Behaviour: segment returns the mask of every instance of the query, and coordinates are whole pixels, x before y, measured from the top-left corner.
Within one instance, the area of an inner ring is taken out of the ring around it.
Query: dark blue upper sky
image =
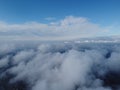
[[[103,25],[105,25],[115,23],[119,23],[120,19],[120,0],[0,0],[0,21],[5,21],[9,23],[19,23],[31,21],[44,22],[45,22],[44,18],[49,17],[53,17],[57,19],[60,19],[70,15],[76,16],[85,17],[89,18],[91,21],[99,23]]]

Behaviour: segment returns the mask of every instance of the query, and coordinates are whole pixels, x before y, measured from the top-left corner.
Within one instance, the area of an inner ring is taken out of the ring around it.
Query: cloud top
[[[120,62],[119,64],[120,58],[119,60],[120,54],[120,50],[119,46],[120,44],[96,43],[85,43],[79,44],[71,43],[73,44],[56,43],[52,44],[48,43],[41,43],[33,45],[33,42],[24,44],[23,46],[23,42],[22,42],[16,43],[11,43],[14,45],[10,45],[9,46],[7,42],[4,51],[4,53],[0,52],[0,89],[3,90],[13,90],[16,88],[22,90],[119,90],[120,88]],[[2,43],[0,46],[2,49]]]

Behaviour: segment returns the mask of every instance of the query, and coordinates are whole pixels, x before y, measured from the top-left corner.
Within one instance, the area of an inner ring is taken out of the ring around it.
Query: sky
[[[55,39],[55,38],[60,39],[67,39],[83,37],[102,36],[115,35],[119,35],[120,33],[120,26],[119,28],[120,20],[120,14],[119,10],[120,6],[120,0],[0,0],[0,34],[1,38],[3,38],[12,37],[10,38],[17,37],[22,38],[26,36],[28,36],[26,38],[32,39],[33,37],[37,38],[48,39],[48,38]]]

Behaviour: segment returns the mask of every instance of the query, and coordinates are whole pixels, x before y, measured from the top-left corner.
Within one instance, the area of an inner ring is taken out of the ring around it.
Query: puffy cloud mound
[[[77,43],[79,44],[73,43],[61,43],[63,42],[57,43],[41,43],[25,42],[21,42],[3,43],[0,44],[0,90],[119,90],[120,88],[120,47],[119,49],[120,45],[119,43]]]

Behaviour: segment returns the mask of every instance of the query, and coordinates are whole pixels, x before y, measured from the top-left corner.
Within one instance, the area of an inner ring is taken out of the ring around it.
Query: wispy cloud
[[[11,38],[11,39],[15,37],[16,39],[20,38],[18,39],[24,39],[22,38],[27,39],[38,39],[42,40],[42,39],[46,40],[50,39],[51,40],[60,40],[71,39],[85,37],[89,37],[102,35],[106,30],[106,28],[100,27],[100,25],[90,22],[87,18],[80,17],[68,16],[63,19],[55,22],[50,21],[52,22],[46,24],[44,23],[32,22],[28,22],[21,24],[9,24],[5,22],[0,22],[0,37],[3,38],[7,38],[5,39]]]
[[[52,21],[50,20],[55,20],[57,18],[51,17],[46,17],[45,20]]]

